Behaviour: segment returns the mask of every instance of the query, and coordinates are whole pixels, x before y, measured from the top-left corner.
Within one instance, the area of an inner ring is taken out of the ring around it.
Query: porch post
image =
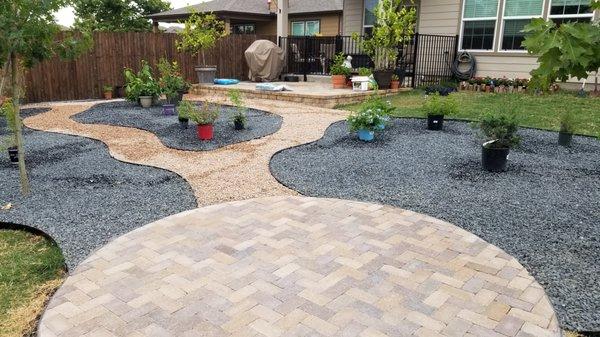
[[[277,1],[277,37],[288,37],[288,29],[289,23],[288,19],[289,7],[289,0],[271,0],[273,1]]]

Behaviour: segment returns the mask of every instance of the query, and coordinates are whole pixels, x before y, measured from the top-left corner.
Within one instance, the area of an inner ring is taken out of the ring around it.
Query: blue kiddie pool
[[[229,85],[238,84],[240,81],[236,79],[215,79],[214,82],[214,84],[219,85]]]

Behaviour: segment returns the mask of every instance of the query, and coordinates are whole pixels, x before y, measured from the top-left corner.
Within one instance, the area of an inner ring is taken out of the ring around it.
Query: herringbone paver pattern
[[[517,261],[496,247],[453,225],[419,214],[386,206],[356,202],[287,196],[247,200],[210,206],[164,219],[123,236],[95,253],[76,270],[54,297],[40,324],[40,336],[362,336],[559,336],[557,320],[543,290]]]

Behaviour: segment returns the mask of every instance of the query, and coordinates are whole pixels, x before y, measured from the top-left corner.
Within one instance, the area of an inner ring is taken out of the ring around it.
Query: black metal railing
[[[351,56],[351,63],[355,73],[361,67],[373,68],[373,60],[361,49],[361,42],[364,37],[354,38],[350,36],[318,37],[312,36],[279,37],[279,45],[285,50],[286,62],[285,72],[303,75],[306,82],[307,75],[314,74],[328,75],[335,55],[342,52],[345,57]],[[438,83],[452,77],[450,66],[456,54],[457,36],[450,36],[417,34],[405,45],[398,46],[399,52],[397,61],[396,72],[405,86],[415,87],[428,84]]]

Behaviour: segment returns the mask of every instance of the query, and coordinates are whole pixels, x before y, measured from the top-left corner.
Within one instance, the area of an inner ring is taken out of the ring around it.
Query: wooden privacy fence
[[[56,57],[38,64],[26,74],[26,101],[32,102],[101,98],[103,86],[108,85],[118,88],[124,85],[123,71],[126,66],[138,71],[141,60],[147,60],[154,68],[159,59],[163,57],[179,63],[186,79],[193,83],[197,82],[194,67],[200,64],[200,57],[195,57],[188,53],[178,53],[176,46],[177,35],[160,33],[137,33],[133,32],[119,33],[96,32],[94,36],[94,44],[90,51],[75,60],[67,61]],[[248,69],[243,52],[256,40],[265,39],[276,42],[276,36],[246,35],[230,35],[218,41],[215,47],[206,53],[207,64],[218,66],[218,78],[235,78],[244,80],[248,78]]]

